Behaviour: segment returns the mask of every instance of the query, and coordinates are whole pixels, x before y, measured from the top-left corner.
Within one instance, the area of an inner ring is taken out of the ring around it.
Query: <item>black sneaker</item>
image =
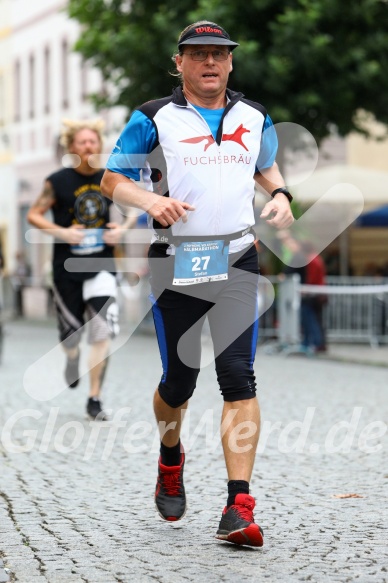
[[[103,411],[101,401],[93,398],[89,398],[87,404],[87,408],[86,406],[88,416],[91,420],[104,421],[108,421],[108,415]]]
[[[74,388],[78,385],[79,381],[79,366],[80,352],[77,357],[73,359],[68,358],[66,363],[65,376],[66,382],[69,388]]]
[[[247,494],[240,494],[235,497],[235,503],[229,507],[225,507],[222,516],[216,536],[216,538],[239,545],[246,545],[258,547],[263,546],[263,531],[259,525],[254,522],[253,510],[255,506],[255,501],[253,497]]]
[[[168,521],[176,521],[181,519],[184,515],[186,511],[186,499],[183,481],[183,473],[185,458],[185,454],[181,452],[181,462],[179,466],[169,466],[163,465],[159,458],[158,467],[158,476],[155,494],[155,502],[159,513],[162,518]]]

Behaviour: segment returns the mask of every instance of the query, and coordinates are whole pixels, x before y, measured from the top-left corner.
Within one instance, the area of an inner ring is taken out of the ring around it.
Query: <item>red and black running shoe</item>
[[[247,494],[236,494],[235,503],[229,507],[225,507],[222,516],[216,536],[216,538],[239,545],[247,545],[257,547],[263,546],[263,531],[260,526],[254,522],[253,510],[255,506],[255,501],[253,497]]]
[[[179,466],[169,466],[163,465],[159,458],[158,469],[158,476],[155,494],[155,500],[156,506],[161,517],[168,521],[176,521],[181,519],[184,515],[186,511],[186,499],[183,478],[183,474],[185,454],[181,452],[181,462]]]

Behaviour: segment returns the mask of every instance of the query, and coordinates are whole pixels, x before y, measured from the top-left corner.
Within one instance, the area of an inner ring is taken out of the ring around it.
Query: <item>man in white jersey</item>
[[[263,106],[227,89],[228,76],[232,69],[232,51],[238,46],[219,25],[204,20],[190,25],[181,33],[174,61],[183,86],[175,89],[172,96],[145,103],[134,112],[116,144],[108,163],[101,185],[105,195],[122,204],[136,207],[148,213],[148,223],[153,232],[149,256],[154,319],[164,373],[154,395],[154,412],[162,434],[155,499],[158,512],[167,521],[181,520],[186,510],[186,497],[183,482],[185,455],[180,439],[181,424],[200,371],[200,336],[204,319],[208,317],[214,348],[217,379],[224,401],[222,420],[222,442],[228,479],[228,496],[216,536],[231,543],[263,546],[263,532],[252,516],[255,503],[249,489],[260,428],[260,416],[253,365],[256,347],[258,322],[257,309],[258,260],[254,240],[254,181],[266,190],[271,198],[262,211],[261,217],[274,227],[284,228],[294,222],[290,207],[291,198],[276,164],[277,138],[272,122]],[[235,436],[244,424],[250,430],[239,435],[237,448]],[[146,190],[138,187],[141,171]]]

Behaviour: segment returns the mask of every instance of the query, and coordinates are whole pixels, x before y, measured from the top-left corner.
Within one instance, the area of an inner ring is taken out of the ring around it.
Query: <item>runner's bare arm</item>
[[[279,229],[289,227],[294,221],[289,201],[285,195],[280,192],[265,205],[260,216],[265,219],[268,224]],[[274,190],[285,186],[285,183],[278,166],[276,162],[274,162],[273,166],[262,170],[254,175],[255,180],[269,196]]]
[[[161,196],[148,191],[140,187],[133,181],[121,174],[106,169],[101,183],[101,187],[103,194],[115,202],[125,207],[133,207],[141,209],[149,214],[163,226],[171,225],[181,219],[185,223],[187,219],[187,210],[196,210],[193,206],[185,202],[180,201],[170,197]]]
[[[276,162],[270,167],[262,170],[262,171],[255,174],[254,177],[255,181],[270,195],[276,188],[285,187],[285,182],[280,171],[278,166]]]
[[[51,183],[46,179],[43,189],[41,193],[35,202],[32,206],[30,210],[33,214],[37,213],[41,214],[45,214],[55,203],[55,195],[54,190]]]
[[[27,218],[28,222],[34,226],[44,231],[52,236],[56,237],[70,244],[76,244],[80,242],[83,236],[80,230],[81,225],[75,225],[76,228],[65,228],[58,225],[44,216],[48,210],[52,208],[56,202],[55,193],[52,184],[46,179],[42,192],[28,211]]]

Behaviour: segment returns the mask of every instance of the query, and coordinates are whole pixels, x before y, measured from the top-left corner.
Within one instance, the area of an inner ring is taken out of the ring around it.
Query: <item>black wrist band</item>
[[[286,187],[276,188],[271,194],[272,199],[273,197],[277,195],[275,194],[282,193],[286,196],[290,203],[292,202],[293,198],[292,196]]]

